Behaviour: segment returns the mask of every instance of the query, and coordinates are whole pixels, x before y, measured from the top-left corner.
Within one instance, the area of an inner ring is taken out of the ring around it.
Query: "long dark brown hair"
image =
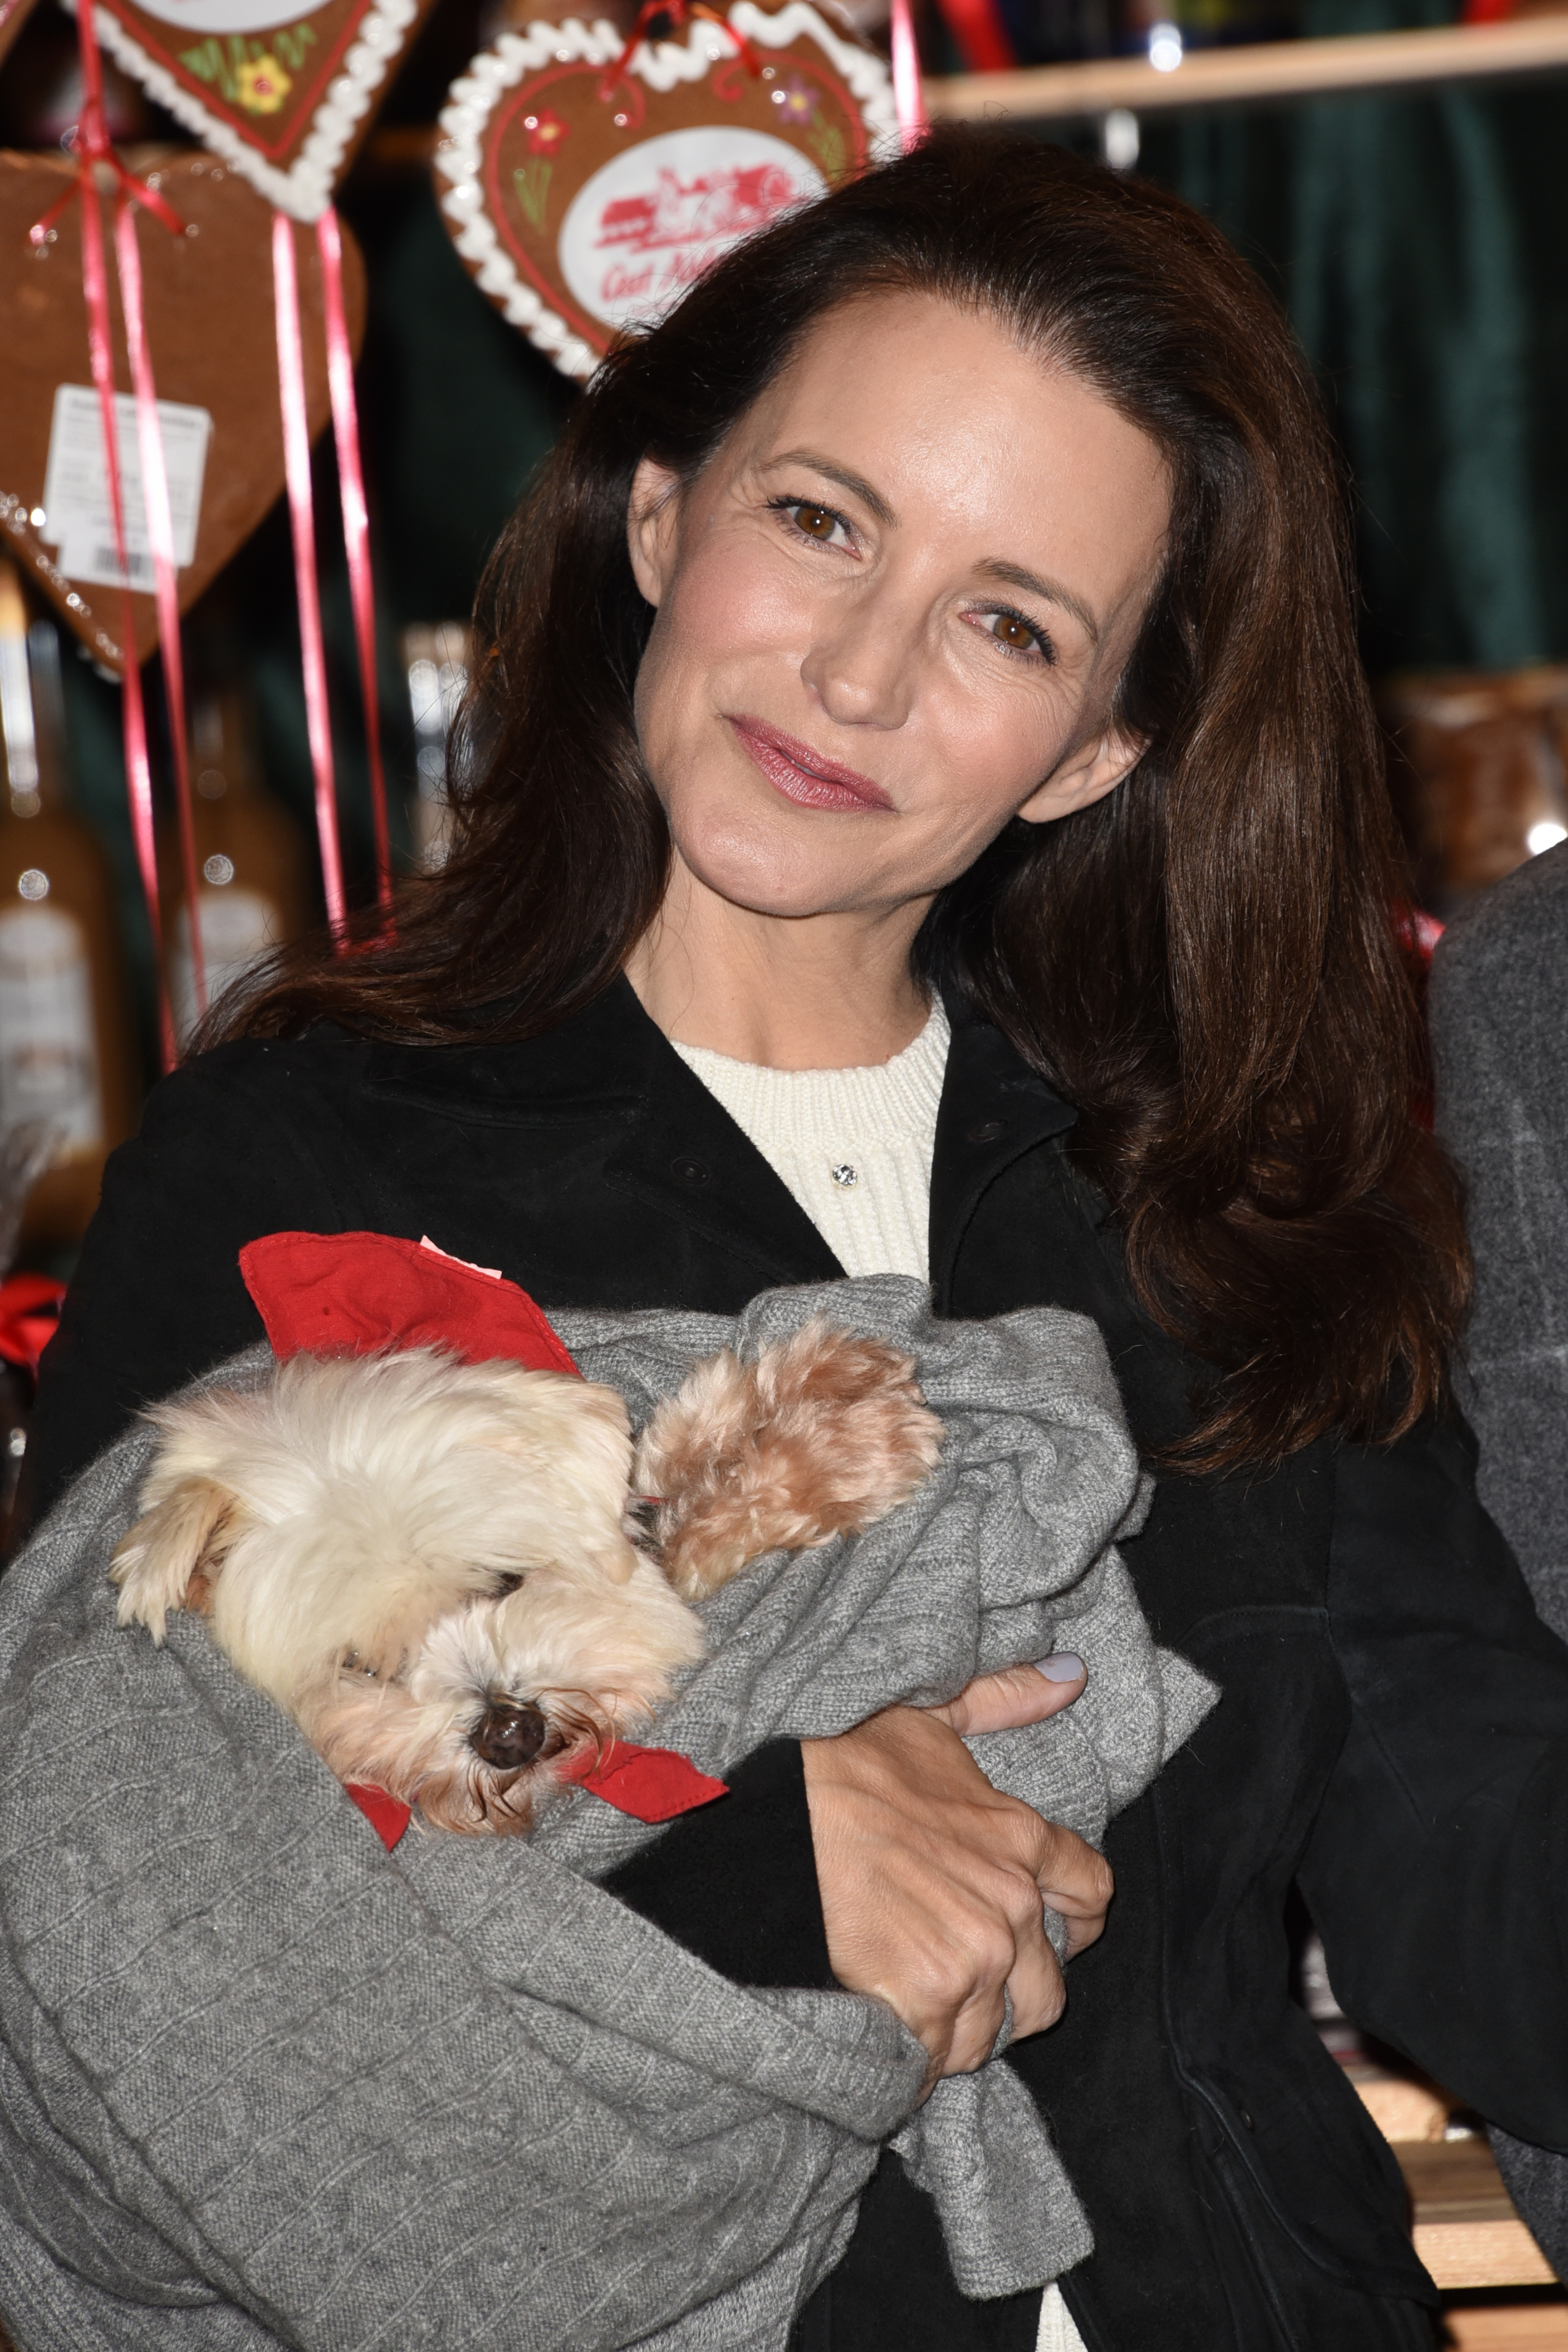
[[[1118,693],[1116,718],[1148,748],[1122,786],[1097,805],[1043,826],[1016,822],[934,903],[916,949],[923,974],[956,984],[1078,1108],[1077,1158],[1115,1209],[1137,1295],[1159,1323],[1214,1368],[1184,1459],[1194,1467],[1273,1462],[1332,1428],[1358,1439],[1394,1436],[1439,1399],[1468,1276],[1457,1192],[1447,1163],[1412,1115],[1426,1077],[1421,1022],[1394,919],[1400,877],[1374,721],[1357,655],[1343,484],[1308,371],[1273,300],[1215,228],[1175,197],[1026,139],[955,127],[783,221],[721,262],[656,330],[616,349],[576,406],[560,444],[497,548],[479,595],[477,671],[461,724],[451,857],[402,897],[395,940],[348,956],[299,950],[218,1025],[229,1034],[293,1034],[319,1022],[413,1043],[518,1038],[558,1024],[609,984],[660,906],[671,850],[633,726],[633,688],[652,617],[628,566],[625,522],[634,468],[648,454],[688,480],[834,306],[880,290],[919,290],[994,316],[1026,343],[1093,384],[1163,451],[1174,490],[1168,559]]]

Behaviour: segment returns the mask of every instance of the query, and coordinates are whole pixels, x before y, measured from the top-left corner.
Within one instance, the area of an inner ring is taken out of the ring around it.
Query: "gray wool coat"
[[[1479,1497],[1511,1545],[1545,1621],[1568,1639],[1568,842],[1534,859],[1485,895],[1452,924],[1435,956],[1430,1000],[1439,1131],[1465,1173],[1478,1286],[1464,1367],[1465,1406],[1479,1443]],[[1568,2158],[1496,2133],[1493,2144],[1515,2200],[1560,2273],[1568,2276]]]

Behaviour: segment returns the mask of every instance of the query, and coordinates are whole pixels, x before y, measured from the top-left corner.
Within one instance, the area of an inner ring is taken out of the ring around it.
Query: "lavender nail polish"
[[[1085,1667],[1081,1658],[1073,1653],[1058,1653],[1036,1663],[1036,1669],[1048,1680],[1057,1683],[1064,1683],[1077,1680],[1085,1675]]]

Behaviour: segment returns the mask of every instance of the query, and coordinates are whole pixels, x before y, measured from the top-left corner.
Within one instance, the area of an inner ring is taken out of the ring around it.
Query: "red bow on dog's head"
[[[265,1236],[241,1249],[238,1265],[279,1360],[302,1352],[362,1354],[428,1346],[446,1348],[471,1364],[507,1359],[529,1369],[578,1375],[578,1368],[537,1304],[513,1282],[442,1253],[435,1244],[368,1233],[331,1234],[287,1232]],[[588,1770],[574,1770],[570,1778],[621,1811],[644,1822],[661,1822],[727,1793],[726,1785],[700,1772],[684,1755],[616,1740]],[[391,1851],[408,1825],[410,1810],[383,1790],[349,1783],[348,1793]]]

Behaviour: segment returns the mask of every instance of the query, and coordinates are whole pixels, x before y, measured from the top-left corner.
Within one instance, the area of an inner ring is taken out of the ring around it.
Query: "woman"
[[[742,247],[601,374],[491,567],[452,863],[407,899],[394,944],[286,964],[228,1023],[229,1040],[158,1091],[140,1140],[117,1158],[42,1389],[37,1457],[46,1500],[151,1397],[259,1337],[234,1257],[260,1231],[373,1227],[500,1267],[549,1304],[672,1304],[733,1311],[762,1286],[884,1266],[930,1276],[939,1312],[972,1318],[1054,1301],[1103,1327],[1141,1444],[1167,1475],[1130,1560],[1152,1627],[1222,1685],[1223,1703],[1111,1836],[1116,1909],[1063,1990],[1038,1927],[1041,1889],[1094,1941],[1109,1889],[1089,1855],[985,1790],[948,1725],[899,1709],[842,1739],[760,1754],[728,1804],[682,1822],[615,1883],[623,1898],[745,1984],[837,1983],[884,1997],[948,2072],[983,2060],[1011,1992],[1020,2072],[1044,2108],[1095,2225],[1097,2251],[1052,2293],[964,2303],[921,2197],[885,2158],[843,2262],[800,2320],[803,2347],[1388,2347],[1432,2341],[1390,2154],[1288,1996],[1284,1907],[1300,1880],[1351,2011],[1521,2136],[1568,2143],[1568,2021],[1551,1866],[1562,1846],[1568,1667],[1475,1499],[1465,1437],[1444,1415],[1444,1362],[1464,1303],[1465,1248],[1446,1163],[1409,1113],[1423,1077],[1416,1016],[1393,930],[1395,879],[1372,719],[1356,664],[1339,483],[1306,373],[1275,310],[1222,239],[1176,201],[1026,142],[952,131]]]

